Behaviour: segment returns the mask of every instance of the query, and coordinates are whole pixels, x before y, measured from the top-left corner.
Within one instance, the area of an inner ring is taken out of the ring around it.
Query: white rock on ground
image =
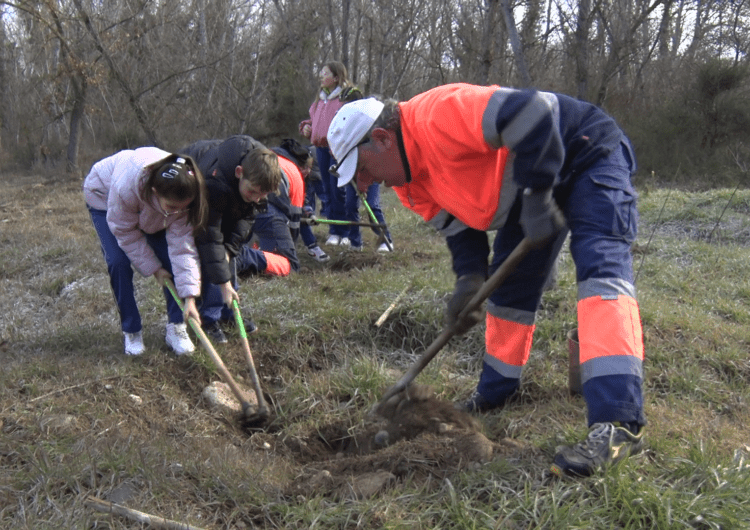
[[[226,412],[233,413],[239,413],[243,411],[240,403],[234,395],[228,385],[221,381],[215,381],[203,389],[202,395],[210,407],[219,409]],[[257,399],[254,392],[247,389],[238,384],[240,390],[246,401],[253,405],[257,405]]]

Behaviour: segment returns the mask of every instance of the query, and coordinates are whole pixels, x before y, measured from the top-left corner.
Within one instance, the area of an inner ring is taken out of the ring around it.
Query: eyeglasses
[[[334,164],[330,166],[329,172],[333,177],[339,178],[338,170],[346,159],[350,154],[361,146],[369,142],[370,141],[369,137],[364,137],[359,143],[354,146],[343,156],[341,160]],[[356,168],[355,173],[356,175]]]

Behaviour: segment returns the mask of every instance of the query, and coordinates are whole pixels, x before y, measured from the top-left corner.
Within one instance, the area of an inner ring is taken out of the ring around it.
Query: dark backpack
[[[344,89],[339,96],[339,99],[344,102],[349,102],[365,98],[363,94],[359,88],[355,86],[351,86]]]
[[[285,138],[280,142],[280,147],[290,154],[295,160],[298,166],[302,167],[307,163],[307,159],[311,156],[307,148],[302,145],[296,140],[292,138]]]

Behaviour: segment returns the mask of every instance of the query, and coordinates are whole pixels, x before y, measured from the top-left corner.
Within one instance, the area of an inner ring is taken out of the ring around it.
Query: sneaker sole
[[[314,260],[318,262],[322,263],[326,262],[330,260],[330,256],[327,256],[323,258],[317,257],[316,254],[308,252],[308,255]]]
[[[193,348],[189,350],[179,351],[169,342],[165,340],[165,342],[170,349],[178,356],[194,353],[196,349],[194,345],[193,344]]]

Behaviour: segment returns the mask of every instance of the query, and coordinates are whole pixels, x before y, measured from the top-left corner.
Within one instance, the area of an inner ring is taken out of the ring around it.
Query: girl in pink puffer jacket
[[[173,274],[178,295],[185,300],[184,313],[165,287],[164,292],[167,304],[168,319],[166,341],[178,356],[195,350],[187,334],[185,320],[191,318],[200,319],[195,300],[200,294],[200,266],[193,233],[205,223],[207,209],[204,179],[192,159],[172,154],[154,147],[121,151],[94,164],[83,185],[85,199],[107,264],[111,285],[119,311],[127,356],[144,353],[141,318],[135,299],[132,266],[144,276],[154,276],[162,286]]]

